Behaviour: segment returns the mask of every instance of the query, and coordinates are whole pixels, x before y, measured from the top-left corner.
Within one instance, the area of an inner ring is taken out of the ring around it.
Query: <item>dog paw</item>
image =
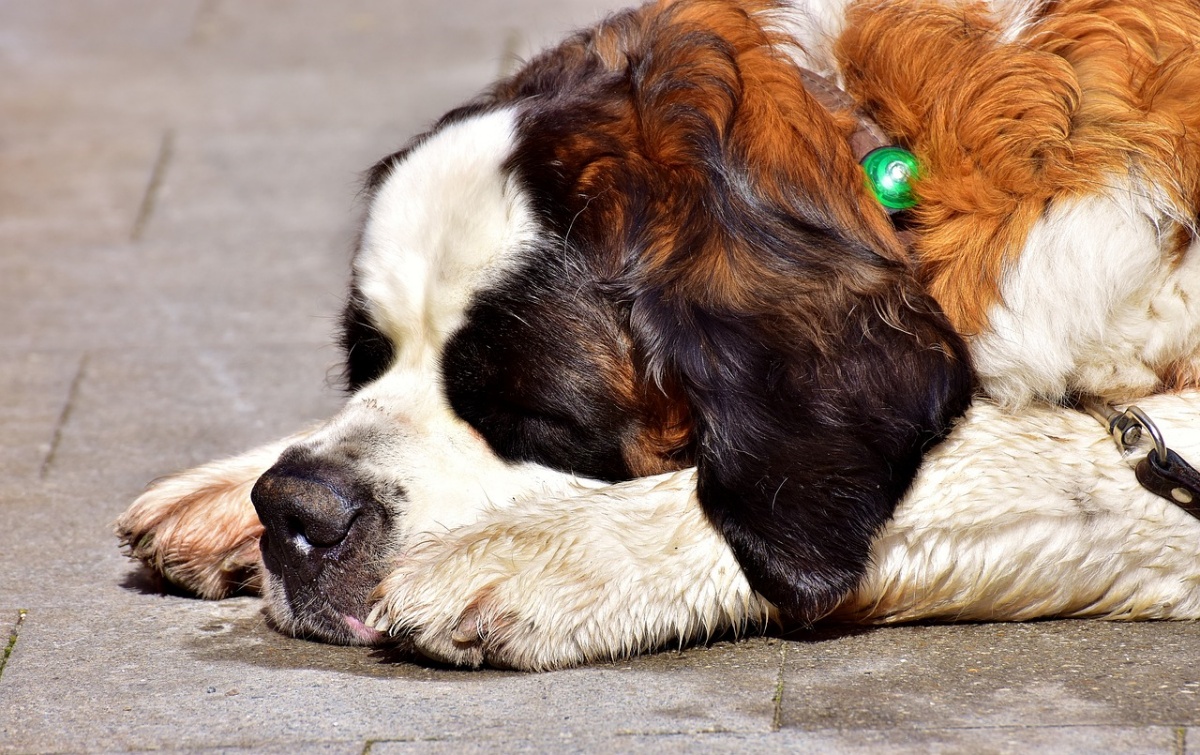
[[[249,496],[253,485],[295,438],[290,438],[234,458],[215,462],[154,481],[115,523],[116,534],[127,554],[173,584],[202,598],[217,599],[239,592],[258,592],[262,586],[259,540],[263,530]]]
[[[419,653],[435,661],[458,666],[477,667],[486,664],[506,668],[541,670],[570,666],[589,660],[575,638],[582,628],[578,623],[589,607],[577,605],[587,600],[571,599],[570,592],[582,594],[600,586],[587,584],[565,585],[566,575],[555,575],[555,559],[531,560],[521,547],[511,548],[496,534],[478,532],[475,537],[463,537],[463,533],[425,542],[410,550],[392,573],[377,587],[372,599],[377,602],[366,623],[379,631],[401,638]],[[571,615],[569,605],[582,609],[580,615]]]
[[[426,539],[408,548],[392,573],[376,588],[367,625],[400,639],[418,652],[438,662],[473,667],[483,665],[537,671],[621,658],[670,645],[677,646],[731,630],[739,631],[768,622],[774,609],[752,591],[729,548],[706,520],[694,499],[691,475],[682,473],[656,481],[650,478],[592,491],[570,500],[533,502],[493,512],[489,520]]]

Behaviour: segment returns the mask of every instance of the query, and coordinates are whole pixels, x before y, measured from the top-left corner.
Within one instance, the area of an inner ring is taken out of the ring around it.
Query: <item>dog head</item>
[[[967,405],[971,384],[964,346],[913,279],[902,245],[870,193],[847,143],[853,117],[828,111],[805,92],[784,34],[769,27],[769,5],[698,1],[662,4],[619,15],[551,50],[375,167],[366,182],[367,210],[345,314],[343,344],[351,399],[324,428],[289,449],[256,485],[253,498],[263,524],[269,612],[285,630],[336,641],[363,641],[369,595],[409,538],[470,522],[487,506],[696,465],[700,503],[735,551],[753,586],[792,618],[809,622],[832,608],[863,574],[870,544],[911,481],[923,451]]]

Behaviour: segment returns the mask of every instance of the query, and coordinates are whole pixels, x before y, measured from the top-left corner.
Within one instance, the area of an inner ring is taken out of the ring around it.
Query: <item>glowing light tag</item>
[[[913,189],[913,183],[919,178],[919,165],[916,157],[910,152],[899,147],[885,146],[873,150],[864,157],[861,164],[865,171],[871,192],[884,207],[891,211],[907,210],[919,203]]]

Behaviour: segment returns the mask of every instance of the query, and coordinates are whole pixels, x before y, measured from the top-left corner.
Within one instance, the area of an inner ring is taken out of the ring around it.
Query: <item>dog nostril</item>
[[[316,548],[331,548],[343,541],[352,527],[357,514],[352,512],[348,518],[339,517],[335,520],[321,519],[315,518],[306,520],[295,516],[288,517],[286,527],[293,539],[298,538],[306,544]]]
[[[335,547],[346,539],[362,509],[362,503],[354,497],[344,494],[336,481],[319,474],[317,470],[294,464],[285,465],[277,464],[257,481],[251,493],[251,499],[266,531],[264,543],[273,549],[280,549],[286,542],[306,556],[313,548],[325,549]]]

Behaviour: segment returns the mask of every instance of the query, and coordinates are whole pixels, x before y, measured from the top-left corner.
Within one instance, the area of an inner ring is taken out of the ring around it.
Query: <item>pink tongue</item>
[[[383,639],[383,634],[369,627],[359,619],[349,615],[344,615],[343,620],[354,636],[365,644],[374,644]]]

